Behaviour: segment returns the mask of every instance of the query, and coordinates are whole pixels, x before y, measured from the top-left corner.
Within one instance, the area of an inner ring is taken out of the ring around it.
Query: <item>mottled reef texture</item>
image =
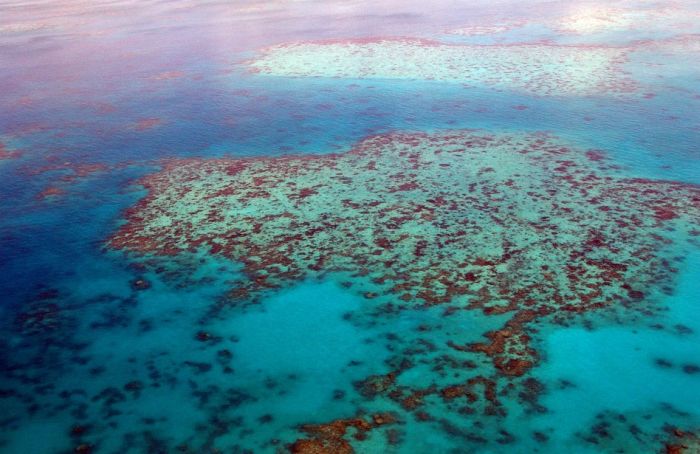
[[[492,135],[468,132],[451,132],[434,134],[413,133],[376,136],[363,141],[347,154],[303,157],[169,161],[164,170],[141,180],[150,193],[126,214],[128,222],[110,240],[111,247],[168,255],[205,246],[243,264],[250,280],[234,291],[243,295],[335,271],[352,272],[382,287],[404,305],[447,303],[460,296],[467,296],[462,307],[490,314],[513,313],[511,320],[482,345],[456,346],[489,354],[503,374],[521,375],[535,361],[524,328],[532,320],[568,312],[581,312],[618,303],[635,304],[655,285],[669,284],[673,268],[664,252],[680,229],[690,240],[700,232],[700,188],[672,182],[612,177],[601,152],[573,150],[547,135]]]
[[[371,376],[356,386],[363,397],[390,399],[420,420],[431,420],[430,407],[442,406],[455,411],[497,416],[506,414],[501,401],[509,393],[536,412],[541,385],[523,375],[540,360],[531,340],[543,324],[564,323],[582,312],[612,307],[649,310],[656,294],[671,291],[679,242],[695,243],[700,232],[700,188],[680,183],[627,178],[597,150],[580,150],[546,134],[488,134],[476,131],[450,131],[436,133],[395,133],[367,138],[347,153],[319,156],[238,159],[172,160],[160,171],[141,180],[149,194],[126,213],[127,221],[110,240],[110,247],[148,254],[171,255],[202,248],[242,263],[247,278],[231,290],[230,298],[248,301],[266,290],[336,272],[354,275],[355,290],[383,304],[389,299],[393,311],[419,306],[445,305],[447,315],[465,310],[506,318],[501,328],[485,333],[484,342],[463,344],[448,341],[441,357],[433,357],[432,370],[437,376],[478,367],[471,360],[489,359],[493,373],[481,373],[446,386],[427,383],[422,389],[400,385],[400,374],[414,366],[413,357],[393,365],[387,373]],[[316,438],[305,445],[343,444],[337,437]]]
[[[525,92],[538,95],[570,96],[628,93],[636,90],[636,85],[623,71],[622,66],[627,60],[627,49],[597,45],[566,46],[547,43],[499,45],[477,45],[447,44],[429,40],[409,38],[373,38],[367,39],[328,41],[286,44],[268,48],[257,58],[249,63],[252,70],[259,73],[278,76],[311,77],[379,78],[392,79],[429,80],[464,84],[468,86],[487,87]]]

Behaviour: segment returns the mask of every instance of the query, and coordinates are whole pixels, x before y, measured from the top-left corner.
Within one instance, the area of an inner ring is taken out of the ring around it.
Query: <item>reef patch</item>
[[[577,96],[628,93],[636,91],[636,84],[621,71],[626,58],[626,49],[597,45],[582,45],[574,46],[545,43],[498,45],[474,45],[448,44],[430,40],[410,38],[368,38],[353,40],[340,40],[283,44],[265,49],[260,56],[248,63],[251,70],[265,75],[300,77],[329,77],[428,80],[523,92],[536,95]]]
[[[333,272],[350,273],[372,286],[363,292],[367,299],[389,294],[398,306],[457,304],[453,309],[481,310],[485,315],[512,314],[502,329],[487,333],[485,342],[454,348],[488,355],[502,374],[520,376],[537,362],[537,355],[529,346],[528,326],[544,318],[561,323],[571,314],[618,305],[641,308],[650,290],[673,279],[674,268],[668,246],[675,241],[696,241],[692,234],[700,219],[700,188],[672,182],[625,178],[597,152],[575,150],[562,141],[543,134],[488,134],[466,131],[433,133],[398,133],[369,137],[347,153],[326,156],[239,159],[175,160],[166,163],[164,170],[140,180],[150,193],[126,213],[126,222],[109,241],[110,247],[138,252],[170,255],[203,247],[243,264],[248,280],[238,282],[229,297],[247,299],[266,289],[279,288],[296,281]]]

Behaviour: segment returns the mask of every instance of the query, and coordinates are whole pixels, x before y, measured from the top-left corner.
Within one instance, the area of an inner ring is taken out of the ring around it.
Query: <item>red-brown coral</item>
[[[560,322],[574,314],[616,305],[640,305],[653,286],[672,280],[670,244],[677,241],[691,241],[700,221],[700,188],[687,184],[622,177],[599,150],[580,151],[546,134],[494,135],[461,130],[431,134],[399,133],[369,137],[348,153],[322,156],[170,161],[162,171],[141,180],[150,193],[126,213],[127,222],[109,241],[114,248],[168,255],[204,248],[242,263],[248,278],[231,291],[230,298],[248,298],[265,289],[276,288],[304,278],[334,272],[350,272],[368,288],[356,288],[369,299],[391,296],[401,305],[438,305],[463,297],[461,308],[481,311],[486,315],[512,314],[504,327],[485,334],[489,341],[460,347],[461,352],[481,352],[491,357],[495,369],[505,376],[520,377],[537,362],[537,354],[530,346],[531,326],[544,318]],[[405,404],[418,403],[415,396]]]

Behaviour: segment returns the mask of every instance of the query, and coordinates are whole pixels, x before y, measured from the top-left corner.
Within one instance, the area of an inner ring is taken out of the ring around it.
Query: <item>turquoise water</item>
[[[700,396],[696,391],[700,378],[697,373],[697,367],[700,362],[700,352],[697,347],[700,319],[696,306],[700,290],[697,284],[700,270],[700,257],[694,254],[682,268],[682,280],[672,297],[667,299],[668,309],[653,326],[605,327],[593,330],[570,328],[554,331],[546,340],[547,364],[540,369],[539,376],[554,390],[542,400],[551,413],[543,419],[564,420],[571,423],[568,429],[558,426],[555,432],[561,443],[575,443],[576,438],[585,437],[576,429],[590,424],[603,410],[638,415],[636,423],[642,426],[653,426],[658,424],[653,415],[665,414],[669,421],[682,421],[697,424],[697,409],[700,404]],[[635,445],[628,440],[622,442],[626,449],[633,450]],[[542,425],[553,424],[548,421],[541,421]],[[653,416],[645,420],[644,414]]]
[[[245,277],[240,263],[201,250],[166,258],[109,249],[107,241],[125,221],[123,214],[147,193],[137,180],[160,169],[168,158],[315,156],[346,151],[368,135],[397,131],[437,131],[463,128],[504,132],[546,131],[582,147],[602,149],[626,176],[700,184],[700,78],[693,48],[681,50],[651,47],[633,54],[623,69],[655,96],[541,96],[517,90],[493,90],[432,81],[361,78],[287,78],[250,74],[244,63],[267,46],[283,43],[376,36],[408,36],[479,45],[536,42],[622,46],[680,36],[690,40],[698,31],[694,21],[661,29],[567,35],[543,19],[569,14],[571,7],[540,2],[439,3],[428,10],[419,2],[312,3],[206,2],[78,2],[0,1],[0,145],[18,154],[5,160],[0,146],[0,406],[0,451],[10,453],[100,452],[285,452],[295,440],[309,436],[299,426],[388,412],[398,415],[399,423],[369,431],[364,440],[346,436],[356,452],[658,452],[673,439],[669,427],[697,433],[700,428],[700,311],[700,255],[689,242],[674,246],[674,255],[680,257],[670,290],[655,289],[650,295],[655,310],[644,314],[623,308],[583,315],[565,327],[545,324],[532,333],[541,360],[524,377],[539,380],[544,390],[528,401],[506,390],[501,398],[507,416],[488,419],[480,399],[471,414],[443,401],[437,392],[422,397],[428,421],[386,394],[367,397],[362,380],[401,369],[406,357],[415,363],[396,377],[394,387],[402,392],[465,382],[478,372],[506,387],[511,378],[496,376],[484,355],[460,357],[448,343],[463,345],[484,341],[483,333],[503,327],[509,314],[486,317],[477,310],[445,315],[445,306],[393,309],[390,295],[368,300],[356,288],[362,278],[329,273],[324,279],[301,281],[239,301],[228,294]],[[510,19],[525,24],[495,35],[457,36],[446,32],[459,27],[500,23]],[[454,358],[475,362],[438,370]],[[694,2],[679,3],[698,14]],[[533,438],[534,432],[545,434],[546,443]],[[609,437],[594,428],[605,423]]]

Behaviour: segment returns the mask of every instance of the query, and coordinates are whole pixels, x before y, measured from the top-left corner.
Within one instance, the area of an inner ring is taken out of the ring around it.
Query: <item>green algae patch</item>
[[[627,49],[604,46],[570,46],[545,43],[497,45],[473,45],[451,44],[412,38],[371,38],[352,40],[339,40],[283,44],[265,49],[258,58],[247,63],[252,71],[267,75],[293,77],[326,77],[428,80],[523,92],[538,95],[565,96],[597,96],[603,94],[627,93],[635,91],[637,85],[623,73],[622,68],[627,59]]]

